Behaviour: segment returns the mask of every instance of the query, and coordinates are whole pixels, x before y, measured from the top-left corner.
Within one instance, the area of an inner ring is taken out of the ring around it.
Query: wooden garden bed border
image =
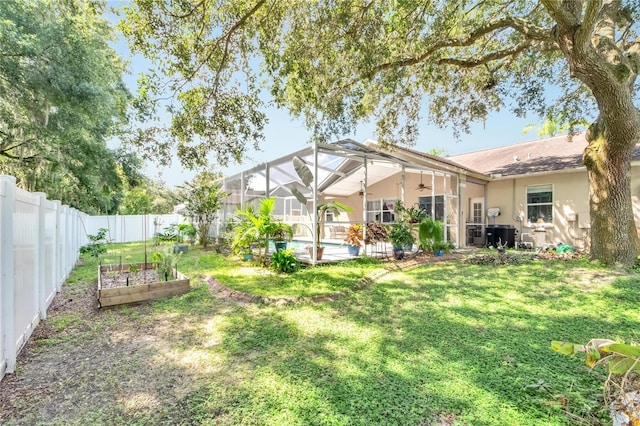
[[[183,294],[190,290],[190,279],[178,271],[174,268],[172,274],[178,278],[176,280],[164,282],[155,282],[122,287],[107,288],[103,289],[101,286],[102,273],[110,271],[128,271],[130,264],[106,265],[99,266],[98,272],[98,302],[100,307],[104,307],[122,304],[139,302],[158,299]],[[144,270],[153,269],[153,263],[136,263],[140,271]]]

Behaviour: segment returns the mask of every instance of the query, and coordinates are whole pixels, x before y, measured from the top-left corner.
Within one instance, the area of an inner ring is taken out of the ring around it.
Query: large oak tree
[[[172,121],[169,134],[178,144],[180,153],[192,163],[213,149],[222,161],[240,158],[247,145],[259,141],[266,118],[261,111],[260,92],[263,80],[279,104],[305,119],[314,136],[323,139],[349,132],[361,120],[375,118],[379,140],[390,143],[414,143],[423,106],[428,105],[427,121],[452,127],[454,132],[467,131],[472,120],[484,120],[491,111],[508,108],[520,116],[529,111],[570,123],[586,117],[595,118],[587,133],[588,146],[583,154],[590,185],[592,256],[608,263],[634,264],[639,247],[631,204],[630,165],[632,152],[640,135],[640,119],[636,105],[636,80],[640,63],[638,52],[638,2],[607,0],[511,0],[437,0],[347,0],[342,1],[302,0],[210,0],[188,1],[138,0],[126,12],[126,20],[122,27],[135,49],[155,61],[154,75],[142,77],[140,105],[153,112],[159,96],[168,95]]]
[[[0,0],[0,173],[15,175],[19,185],[28,190],[46,192],[50,199],[56,199],[89,213],[100,212],[116,213],[121,194],[121,182],[117,172],[117,163],[114,153],[107,146],[107,139],[112,136],[119,123],[125,122],[129,95],[122,80],[125,65],[108,42],[114,40],[113,28],[103,16],[105,1],[63,0]]]

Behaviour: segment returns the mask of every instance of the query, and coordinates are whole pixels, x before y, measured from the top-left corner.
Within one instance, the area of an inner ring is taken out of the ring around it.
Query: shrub
[[[99,228],[98,233],[94,235],[87,235],[90,242],[86,245],[79,248],[81,254],[89,253],[91,256],[96,257],[107,252],[106,245],[108,242],[106,238],[106,235],[108,231],[106,228]]]
[[[300,264],[296,257],[293,254],[293,249],[284,250],[280,249],[272,255],[271,260],[271,267],[277,271],[283,273],[291,273],[295,272],[300,269]]]

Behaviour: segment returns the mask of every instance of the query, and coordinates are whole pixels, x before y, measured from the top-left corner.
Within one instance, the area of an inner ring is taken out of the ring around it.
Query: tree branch
[[[522,42],[509,48],[493,52],[490,53],[484,56],[472,59],[448,58],[443,58],[438,61],[438,64],[443,65],[454,65],[463,68],[471,68],[489,63],[493,61],[517,55],[528,48],[536,46],[541,51],[549,51],[556,50],[555,46],[547,43],[543,43],[533,40],[525,40]]]
[[[438,42],[421,54],[412,58],[407,58],[381,64],[376,67],[368,77],[369,79],[378,72],[386,69],[410,66],[422,62],[440,50],[451,47],[469,47],[482,37],[495,31],[511,28],[528,37],[520,46],[520,51],[527,47],[538,45],[548,44],[547,50],[554,42],[550,32],[521,18],[516,18],[508,17],[503,19],[492,22],[462,38],[448,39]],[[534,44],[533,41],[541,41],[545,43]]]
[[[235,23],[224,36],[225,40],[225,45],[223,53],[223,57],[221,58],[219,68],[216,70],[213,88],[217,93],[217,89],[219,82],[221,73],[227,58],[229,54],[229,48],[231,41],[232,36],[238,28],[242,27],[246,21],[260,9],[264,4],[267,0],[259,0],[254,6],[251,10],[250,10]]]
[[[574,38],[574,42],[579,49],[583,50],[589,46],[591,42],[591,36],[594,31],[602,10],[603,5],[602,0],[591,0],[587,2],[587,8],[582,22],[576,30],[576,34]],[[614,40],[613,34],[611,34],[611,40]]]
[[[564,6],[560,4],[558,0],[540,0],[545,7],[553,19],[560,25],[567,27],[572,27],[578,25],[578,18],[573,14],[568,11]],[[581,0],[579,3],[582,4]]]
[[[4,151],[0,151],[0,155],[14,160],[18,160],[26,162],[31,162],[35,160],[36,156],[37,155],[33,155],[25,157],[16,156],[8,153],[9,152]]]
[[[178,15],[171,13],[171,11],[167,9],[165,5],[162,6],[163,10],[165,13],[173,18],[180,19],[184,19],[191,16],[195,11],[195,10],[199,8],[204,4],[204,0],[201,0],[195,4],[190,10],[185,13],[181,15]]]
[[[215,77],[212,92],[217,92],[221,74],[225,64],[225,62],[229,55],[229,47],[231,42],[231,38],[235,31],[239,28],[265,4],[266,0],[259,0],[253,7],[253,8],[244,15],[223,35],[216,40],[205,57],[196,67],[184,80],[182,84],[174,90],[174,95],[191,82],[204,65],[208,63],[214,55],[216,48],[223,39],[225,40],[225,44],[222,57],[219,65],[215,71]]]

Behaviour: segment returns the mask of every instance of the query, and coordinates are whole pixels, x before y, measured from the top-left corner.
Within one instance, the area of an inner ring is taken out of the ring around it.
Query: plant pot
[[[243,253],[243,260],[246,261],[253,260],[253,253]]]
[[[321,260],[324,251],[324,247],[317,247],[317,253],[316,251],[317,257],[316,255],[316,260]],[[313,248],[309,246],[308,250],[310,257],[313,257],[313,251],[312,253]]]
[[[401,260],[403,259],[405,255],[404,248],[401,246],[397,246],[393,248],[393,255],[396,260]]]
[[[436,257],[440,257],[444,256],[444,250],[436,250],[434,254],[435,254]]]
[[[355,245],[347,245],[347,247],[349,255],[354,256],[358,256],[360,251],[360,247]]]
[[[287,248],[287,241],[274,241],[275,251],[277,252],[282,249],[282,250],[286,250]]]
[[[173,246],[173,253],[180,253],[187,252],[189,247],[188,245],[184,244],[178,244]]]

